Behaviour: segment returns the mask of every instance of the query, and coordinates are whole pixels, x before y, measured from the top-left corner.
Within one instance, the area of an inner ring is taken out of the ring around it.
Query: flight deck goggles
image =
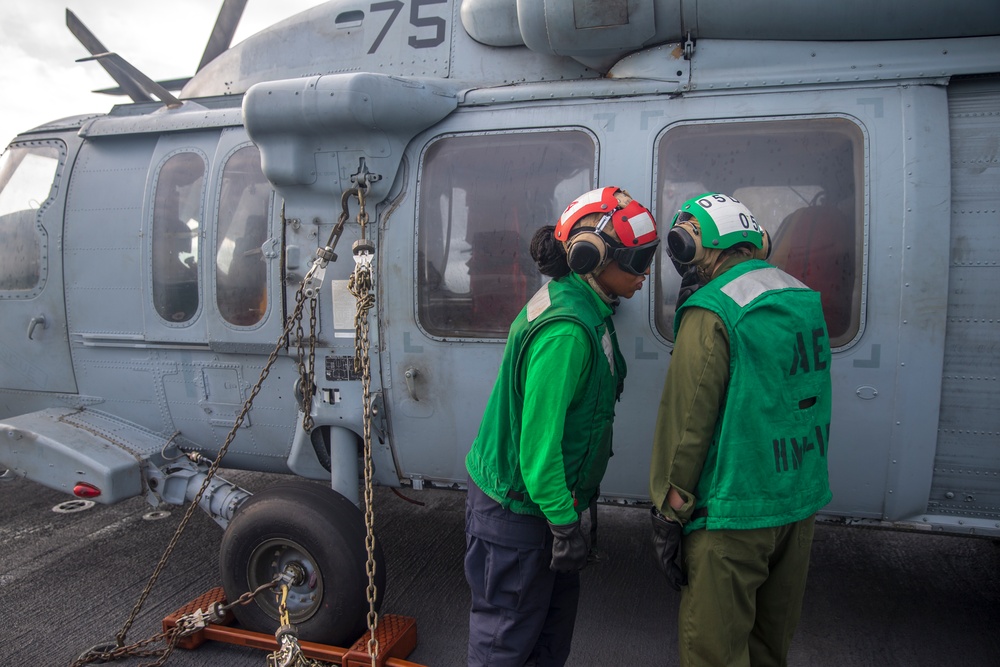
[[[637,247],[626,247],[622,246],[614,248],[611,253],[612,258],[622,270],[635,275],[644,275],[649,269],[656,255],[659,243],[659,238],[651,242]]]

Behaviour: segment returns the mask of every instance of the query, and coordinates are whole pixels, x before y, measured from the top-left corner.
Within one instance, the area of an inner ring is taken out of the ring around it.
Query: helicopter
[[[101,41],[68,9],[66,24],[129,101],[104,112],[60,119],[18,134],[0,162],[0,470],[68,494],[110,504],[141,495],[153,506],[197,504],[224,529],[220,557],[225,594],[231,600],[296,567],[287,609],[305,639],[335,643],[358,636],[367,610],[365,564],[373,556],[385,583],[379,546],[366,550],[364,495],[371,486],[466,489],[465,460],[498,368],[509,324],[542,283],[527,247],[533,231],[556,220],[574,196],[602,185],[618,185],[649,206],[664,229],[682,201],[705,192],[724,192],[744,202],[772,237],[771,261],[821,293],[832,348],[833,416],[827,451],[833,497],[820,519],[858,525],[1000,537],[1000,348],[996,342],[1000,276],[1000,5],[993,0],[843,2],[684,0],[330,0],[229,45],[246,0],[226,0],[198,71],[191,78],[156,82]],[[649,443],[672,346],[672,322],[680,279],[662,250],[644,292],[619,307],[615,324],[630,371],[615,423],[614,452],[600,491],[605,502],[648,504]],[[218,468],[288,474],[290,481],[254,494],[214,474]],[[277,604],[263,599],[233,610],[246,628],[273,633],[279,618]],[[795,465],[794,452],[776,451],[776,465]]]

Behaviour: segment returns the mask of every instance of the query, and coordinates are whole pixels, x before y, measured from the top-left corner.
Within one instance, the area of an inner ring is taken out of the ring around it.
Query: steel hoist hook
[[[346,224],[350,218],[349,202],[352,195],[358,198],[360,208],[358,214],[357,221],[361,228],[361,235],[363,241],[368,218],[364,204],[364,188],[360,187],[346,189],[341,198],[341,212],[332,230],[325,245],[318,247],[315,252],[315,257],[302,282],[305,297],[314,298],[318,295],[323,282],[327,265],[337,260],[336,247],[340,240]]]
[[[367,226],[369,221],[369,217],[365,207],[364,196],[364,190],[360,187],[356,190],[360,206],[357,221],[360,227],[361,234],[359,239],[355,241],[352,247],[352,251],[356,264],[367,263],[365,264],[370,265],[375,250],[374,243],[366,237]]]

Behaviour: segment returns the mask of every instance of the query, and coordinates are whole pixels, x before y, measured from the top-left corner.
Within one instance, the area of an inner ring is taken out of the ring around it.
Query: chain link
[[[342,199],[343,211],[326,246],[317,251],[320,260],[315,261],[299,285],[295,295],[296,306],[279,337],[224,443],[209,468],[201,487],[189,506],[133,609],[116,637],[116,646],[109,650],[97,645],[77,658],[70,667],[80,667],[95,662],[109,662],[128,657],[159,657],[155,662],[142,664],[137,667],[161,667],[182,637],[203,628],[202,609],[181,618],[173,628],[128,645],[124,640],[173,552],[238,431],[244,421],[281,351],[287,344],[294,327],[303,411],[303,426],[307,434],[313,429],[312,400],[315,390],[315,357],[317,322],[317,290],[310,290],[308,353],[303,350],[304,331],[302,323],[306,299],[306,286],[311,284],[315,273],[336,257],[332,247],[338,241],[348,215],[347,203],[349,194],[356,193],[360,206],[357,220],[364,240],[368,216],[365,210],[363,188],[345,192]],[[378,653],[376,599],[372,495],[370,368],[367,313],[374,304],[370,264],[372,258],[369,252],[357,265],[349,281],[349,288],[357,299],[355,370],[362,373],[364,409],[365,511],[368,586],[366,592],[369,604],[368,623],[370,634],[368,649],[374,667]],[[279,651],[268,658],[269,664],[282,667],[321,667],[324,663],[312,660],[302,655],[295,635],[286,631],[279,639]],[[249,604],[263,591],[273,588],[283,580],[281,574],[271,581],[243,594],[235,601],[226,605],[215,605],[210,613],[220,617],[233,606]],[[150,650],[144,647],[164,641],[168,644],[165,648]],[[282,626],[291,627],[284,609]],[[282,204],[281,221],[285,225],[285,212]],[[280,662],[271,662],[280,653]]]
[[[163,633],[127,646],[125,642],[127,635],[192,517],[239,429],[243,423],[280,353],[285,346],[293,327],[301,326],[305,287],[320,264],[315,262],[299,286],[296,295],[296,308],[284,327],[259,376],[225,441],[208,470],[202,485],[186,511],[145,587],[116,638],[116,648],[109,652],[91,650],[78,657],[70,667],[79,667],[99,660],[118,659],[128,656],[143,656],[134,649],[161,640],[172,633]],[[159,667],[173,649],[177,632],[162,659],[150,667]],[[315,312],[309,320],[315,333]],[[284,204],[281,210],[281,223],[285,224]]]
[[[159,659],[152,663],[142,663],[138,667],[157,667],[163,664],[172,651],[180,637],[180,627],[176,626],[165,632],[161,632],[129,645],[121,645],[108,649],[103,645],[99,645],[87,650],[72,663],[74,666],[98,662],[102,663],[116,661],[128,657],[137,657],[142,658],[155,657]],[[164,641],[168,644],[164,648],[150,649],[145,647]]]
[[[318,300],[314,293],[308,298],[309,304],[309,322],[308,353],[303,348],[303,342],[306,338],[302,324],[304,304],[306,298],[305,291],[300,289],[296,294],[297,306],[295,310],[295,318],[297,361],[299,377],[299,389],[301,393],[301,405],[303,413],[303,428],[306,434],[311,433],[314,426],[314,421],[312,415],[312,403],[315,392],[315,359],[317,312]]]
[[[297,638],[297,629],[291,624],[287,608],[288,585],[283,583],[277,595],[279,606],[279,629],[274,633],[279,646],[277,650],[268,655],[267,662],[269,667],[323,667],[326,663],[311,659],[303,654]]]
[[[208,611],[200,609],[180,617],[172,628],[128,645],[119,645],[109,650],[99,647],[93,647],[77,658],[73,666],[88,664],[94,662],[110,662],[129,657],[158,657],[154,663],[142,663],[137,667],[161,667],[166,661],[182,638],[200,631],[208,624],[221,620],[229,610],[236,606],[249,604],[261,593],[274,587],[283,581],[283,573],[278,575],[271,581],[243,594],[236,600],[228,604],[215,603]],[[153,650],[145,647],[160,642],[165,642],[167,646]]]
[[[367,555],[366,569],[368,577],[367,597],[369,608],[367,620],[369,631],[368,650],[372,666],[376,667],[379,645],[377,637],[378,615],[375,607],[378,593],[375,581],[376,574],[373,499],[373,472],[371,432],[372,410],[370,390],[371,369],[368,313],[375,303],[371,267],[372,256],[369,250],[371,246],[365,243],[365,231],[368,218],[365,210],[363,193],[359,188],[359,205],[358,221],[361,228],[361,240],[355,248],[361,250],[355,257],[357,263],[348,283],[348,288],[355,297],[357,302],[355,322],[356,338],[354,368],[362,377],[364,417],[363,421],[365,522],[366,530],[365,544]]]

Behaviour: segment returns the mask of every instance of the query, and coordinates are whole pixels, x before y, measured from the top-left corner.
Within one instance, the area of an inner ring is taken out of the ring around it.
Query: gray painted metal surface
[[[1000,234],[996,233],[1000,199],[996,151],[990,147],[995,138],[997,109],[1000,104],[1000,84],[971,80],[967,85],[956,87],[949,99],[952,162],[949,288],[940,416],[933,481],[929,504],[933,511],[956,516],[956,522],[995,511],[1000,505],[1000,487],[996,482],[1000,465],[1000,418],[994,389],[1000,369],[1000,359],[996,352],[996,304],[1000,304]]]
[[[907,19],[855,35],[858,18],[827,2],[804,23],[801,2],[770,24],[720,13],[755,12],[747,3],[635,0],[605,3],[498,0],[368,3],[333,0],[258,35],[205,64],[182,91],[180,107],[150,100],[120,105],[106,115],[63,119],[23,133],[5,155],[5,172],[44,188],[0,215],[0,465],[63,492],[83,481],[101,489],[104,503],[143,494],[151,505],[189,501],[208,464],[172,465],[175,447],[213,459],[228,442],[225,467],[323,480],[355,502],[365,413],[370,408],[375,482],[386,487],[462,488],[465,462],[500,360],[508,321],[540,283],[525,246],[535,228],[554,221],[570,199],[597,185],[617,184],[651,207],[664,228],[680,200],[710,190],[738,193],[776,237],[775,262],[831,298],[833,405],[829,460],[834,498],[823,515],[843,522],[1000,537],[1000,436],[997,264],[1000,115],[1000,4],[973,0],[943,11],[941,3],[874,3]],[[670,355],[676,274],[662,256],[641,293],[618,309],[616,327],[630,371],[615,423],[615,454],[601,487],[606,499],[646,503],[651,431]],[[351,287],[354,245],[374,245],[370,396],[365,396],[355,359],[356,313]],[[222,481],[201,504],[224,526],[246,493]],[[292,313],[315,295],[315,343],[300,352]],[[799,215],[832,215],[801,237]],[[327,259],[315,259],[329,238],[339,242]],[[314,382],[308,409],[301,391]]]
[[[860,291],[855,299],[855,334],[837,344],[834,357],[835,409],[830,463],[835,497],[826,512],[858,520],[901,522],[963,532],[999,532],[993,379],[997,352],[981,339],[996,308],[988,258],[998,176],[989,148],[997,133],[995,80],[952,79],[995,70],[1000,43],[997,36],[847,43],[712,40],[721,34],[707,29],[694,45],[660,44],[622,58],[604,78],[576,77],[525,47],[489,47],[490,64],[465,81],[451,70],[484,55],[455,18],[459,3],[415,3],[409,20],[385,15],[376,32],[345,3],[332,2],[286,24],[274,36],[310,21],[341,19],[338,35],[352,44],[355,67],[386,58],[378,73],[340,73],[257,83],[246,95],[192,100],[173,110],[148,102],[120,106],[105,117],[68,119],[25,136],[24,149],[53,147],[63,153],[50,197],[36,215],[44,242],[37,287],[4,295],[3,416],[15,417],[53,407],[98,410],[207,454],[218,451],[278,339],[295,301],[295,288],[341,212],[340,192],[360,180],[369,183],[370,235],[377,234],[377,325],[371,330],[377,416],[376,477],[383,485],[464,484],[463,455],[473,438],[500,353],[502,337],[430,332],[420,313],[421,235],[428,233],[421,199],[429,155],[450,138],[506,136],[526,144],[549,130],[581,133],[595,146],[590,181],[626,183],[636,197],[668,207],[657,148],[675,127],[717,132],[735,124],[833,118],[857,128]],[[218,315],[218,270],[212,263],[228,157],[255,144],[273,190],[259,255],[266,275],[266,308],[254,326],[235,326]],[[617,451],[603,488],[608,497],[644,501],[649,429],[670,351],[669,333],[656,321],[672,280],[661,274],[650,295],[622,305],[617,319],[630,360],[629,399],[619,411]],[[188,322],[167,321],[151,307],[153,218],[161,171],[175,155],[190,155],[203,165],[205,181],[194,214],[205,256],[197,269],[198,309]],[[229,449],[228,466],[291,472],[314,479],[349,479],[358,467],[341,455],[329,471],[297,416],[294,354],[280,353],[273,374]],[[318,360],[324,366],[312,411],[328,448],[346,452],[362,427],[358,377],[330,370],[350,363],[354,349],[348,260],[330,263],[320,294]],[[400,69],[397,50],[429,55],[451,42],[450,65],[411,63]],[[516,193],[533,184],[514,171],[501,174],[511,198],[490,209],[493,216],[516,207]],[[980,398],[964,400],[963,372],[971,366],[984,370]],[[535,58],[522,83],[510,86],[500,64]],[[384,37],[408,25],[420,35],[398,44]],[[710,175],[715,189],[741,185],[721,171]],[[348,225],[339,254],[361,237],[358,226]],[[537,209],[523,213],[535,224],[553,212]],[[530,21],[561,20],[549,7]],[[483,5],[469,2],[462,9],[467,20]],[[72,471],[68,462],[53,468],[56,478]],[[948,426],[937,439],[939,410]],[[976,35],[990,31],[988,15]]]

